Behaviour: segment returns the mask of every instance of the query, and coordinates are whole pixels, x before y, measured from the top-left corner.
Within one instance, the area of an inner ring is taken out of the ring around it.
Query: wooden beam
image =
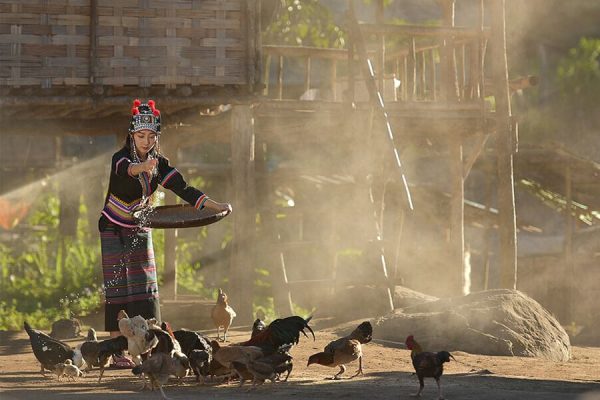
[[[447,38],[449,37],[457,39],[474,39],[481,36],[490,37],[490,31],[488,27],[482,32],[475,28],[462,27],[452,26],[453,27],[445,26],[439,27],[415,25],[367,24],[360,24],[361,30],[366,34],[404,35],[409,36]]]

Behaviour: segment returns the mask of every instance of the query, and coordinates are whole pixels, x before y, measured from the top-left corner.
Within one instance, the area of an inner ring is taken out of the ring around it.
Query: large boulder
[[[435,351],[442,350],[454,351],[458,350],[476,354],[538,357],[561,362],[569,360],[571,356],[571,347],[568,335],[556,319],[537,302],[523,293],[515,290],[500,289],[473,293],[466,296],[440,299],[410,306],[378,319],[375,330],[377,338],[402,342],[411,333],[425,350]]]

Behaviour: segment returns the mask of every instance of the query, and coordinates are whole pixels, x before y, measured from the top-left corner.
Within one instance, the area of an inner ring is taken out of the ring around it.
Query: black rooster
[[[308,339],[307,335],[303,329],[308,329],[315,340],[315,336],[313,330],[308,324],[312,317],[305,319],[299,316],[293,316],[281,319],[276,319],[263,330],[252,337],[247,341],[240,344],[243,346],[257,346],[262,348],[266,355],[276,352],[281,346],[298,344],[301,332]]]
[[[31,327],[25,320],[24,327],[29,336],[32,349],[35,356],[41,365],[41,373],[45,375],[45,370],[53,371],[56,364],[63,363],[67,360],[75,361],[75,351],[68,345],[40,331],[31,328]]]
[[[407,338],[406,343],[409,350],[411,350],[411,355],[412,363],[420,384],[419,391],[413,396],[419,397],[424,387],[424,378],[431,377],[435,379],[438,387],[438,393],[439,399],[444,399],[442,392],[440,380],[443,373],[443,364],[450,361],[450,358],[455,359],[448,351],[441,351],[436,353],[432,352],[422,352],[419,344],[415,341],[412,335]]]

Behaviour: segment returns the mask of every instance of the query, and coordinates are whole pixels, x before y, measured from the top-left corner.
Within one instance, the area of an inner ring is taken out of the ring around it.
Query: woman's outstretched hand
[[[208,199],[205,204],[204,207],[212,210],[216,212],[217,213],[226,212],[230,213],[232,210],[231,204],[227,203],[221,203],[213,201],[212,199]]]

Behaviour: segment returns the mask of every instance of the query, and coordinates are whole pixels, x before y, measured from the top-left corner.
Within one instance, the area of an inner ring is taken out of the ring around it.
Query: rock
[[[57,339],[67,339],[76,338],[80,337],[81,329],[81,322],[74,318],[70,319],[61,319],[54,322],[52,326],[52,330],[50,336]]]
[[[523,293],[515,290],[500,289],[473,293],[466,296],[440,299],[406,307],[379,319],[374,330],[376,337],[387,340],[403,342],[408,335],[412,334],[425,350],[430,351],[463,351],[474,354],[539,357],[559,362],[568,361],[571,356],[571,344],[567,333],[554,317],[537,302]]]

